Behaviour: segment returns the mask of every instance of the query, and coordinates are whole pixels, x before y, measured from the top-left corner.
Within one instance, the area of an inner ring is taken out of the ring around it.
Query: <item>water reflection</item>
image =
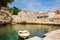
[[[0,40],[18,40],[19,36],[18,36],[17,32],[22,29],[28,30],[31,34],[29,37],[37,36],[42,37],[43,35],[44,34],[51,31],[58,29],[60,29],[60,26],[56,26],[48,25],[24,25],[16,24],[14,25],[7,25],[3,26],[5,25],[0,25]]]
[[[15,30],[14,30],[9,26],[3,26],[5,27],[0,27],[0,40],[17,40],[17,34]]]

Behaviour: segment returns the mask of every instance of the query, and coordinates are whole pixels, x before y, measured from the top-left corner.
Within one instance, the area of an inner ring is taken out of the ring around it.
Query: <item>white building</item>
[[[21,20],[20,16],[16,15],[12,15],[12,19],[13,17],[12,22],[13,23],[21,23],[22,22],[22,18]]]
[[[20,16],[21,16],[22,20],[26,21],[27,22],[35,22],[37,20],[37,16],[39,16],[39,13],[37,12],[35,12],[27,10],[23,10],[17,14]]]
[[[48,18],[54,18],[54,17],[56,13],[53,11],[49,11],[46,13],[48,16]]]

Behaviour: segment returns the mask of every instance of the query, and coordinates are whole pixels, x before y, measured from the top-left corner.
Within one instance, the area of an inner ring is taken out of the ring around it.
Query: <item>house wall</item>
[[[17,15],[13,15],[11,16],[12,18],[12,23],[21,23],[23,21],[21,17]]]
[[[35,22],[37,19],[38,14],[36,14],[36,13],[31,11],[27,11],[27,12],[22,11],[18,13],[19,17],[20,15],[23,20],[24,18],[24,21],[29,22]]]
[[[56,13],[53,12],[53,11],[49,11],[46,13],[48,16],[48,18],[54,18],[54,17]]]

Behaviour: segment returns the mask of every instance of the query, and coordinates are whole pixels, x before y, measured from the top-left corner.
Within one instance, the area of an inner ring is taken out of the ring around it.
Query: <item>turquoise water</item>
[[[54,30],[60,29],[60,26],[47,25],[26,25],[17,24],[13,25],[0,25],[0,40],[22,40],[18,37],[20,36],[17,34],[19,30],[23,29],[27,30],[32,34],[28,37],[40,36],[38,37],[43,37],[43,34],[50,32]]]

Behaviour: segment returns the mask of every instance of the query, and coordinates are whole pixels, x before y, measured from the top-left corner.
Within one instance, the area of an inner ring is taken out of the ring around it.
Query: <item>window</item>
[[[38,18],[43,18],[43,16],[39,16],[36,18],[40,19]]]
[[[44,18],[47,18],[49,16],[44,16]]]
[[[52,19],[48,20],[53,22],[53,20]]]

